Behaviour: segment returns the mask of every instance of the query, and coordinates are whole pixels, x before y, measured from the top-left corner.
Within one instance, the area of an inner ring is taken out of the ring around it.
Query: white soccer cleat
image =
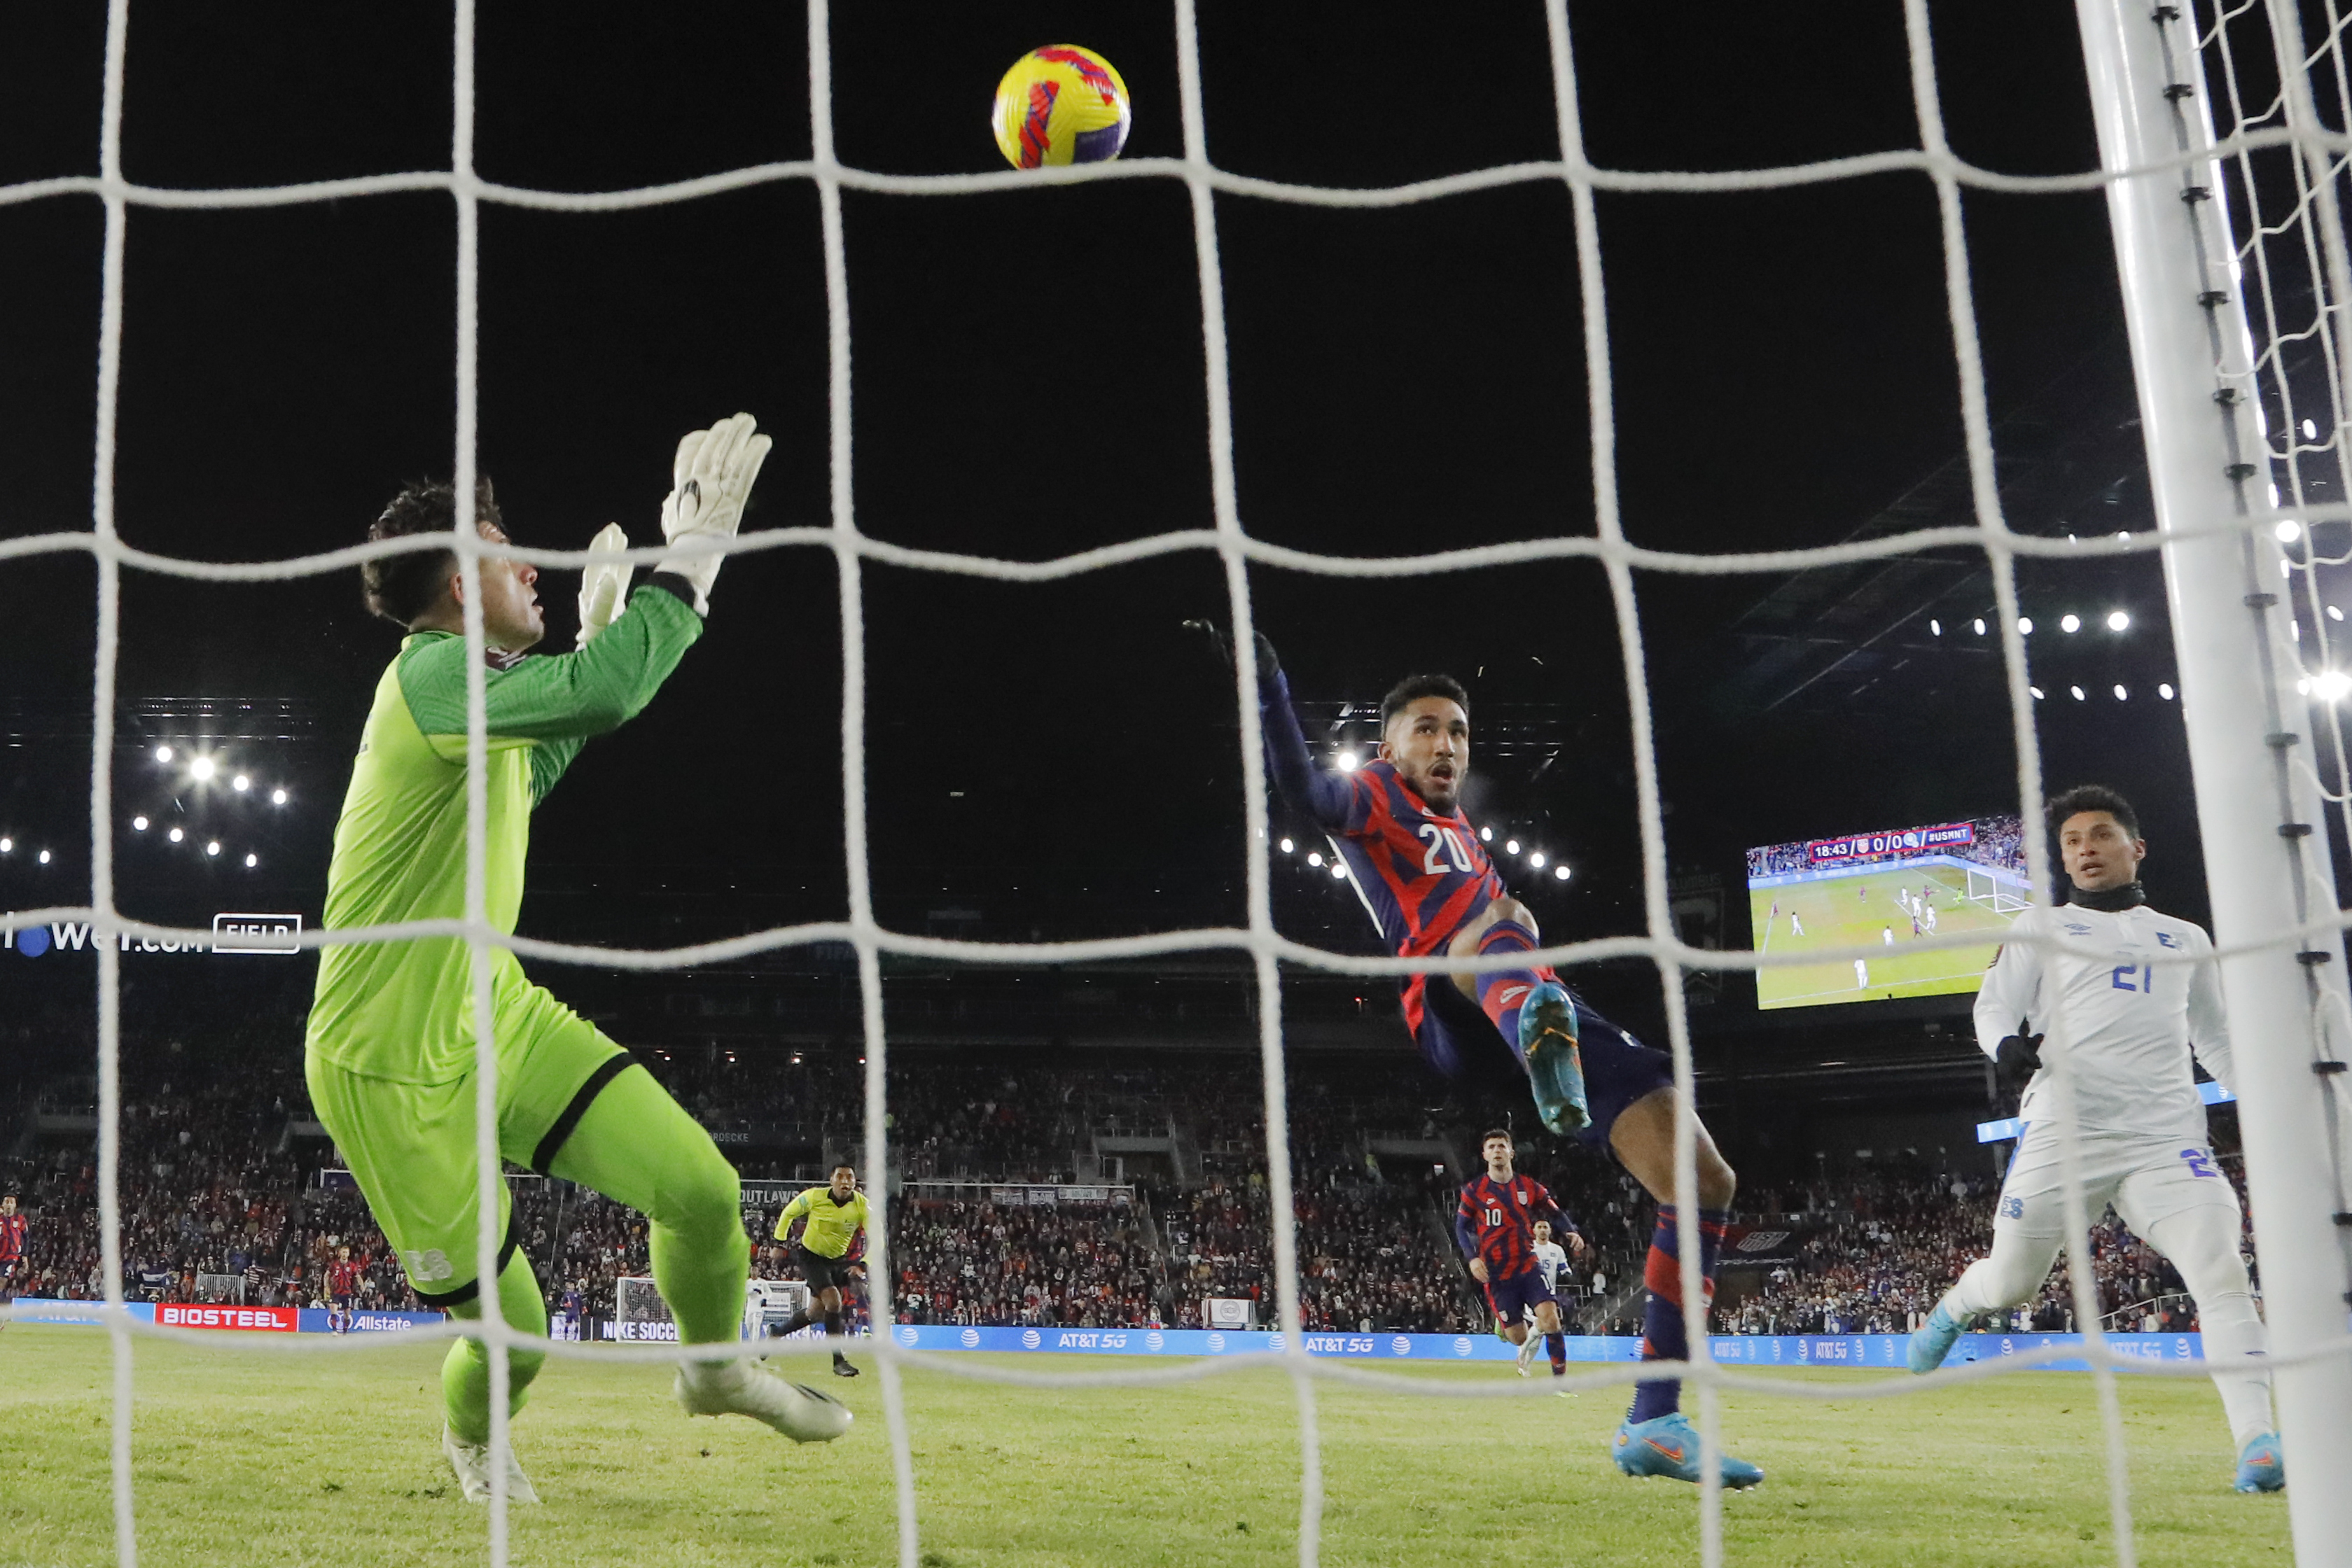
[[[1517,1349],[1517,1375],[1523,1378],[1530,1375],[1529,1370],[1536,1344],[1536,1337],[1531,1333]]]
[[[492,1492],[489,1446],[460,1443],[445,1424],[443,1448],[467,1502],[488,1503]],[[530,1481],[521,1469],[509,1444],[506,1457],[506,1474],[509,1502],[535,1504],[540,1501]]]
[[[855,1416],[838,1400],[739,1361],[712,1363],[688,1363],[681,1367],[675,1385],[676,1396],[688,1416],[745,1415],[768,1426],[798,1442],[832,1441],[848,1429]]]

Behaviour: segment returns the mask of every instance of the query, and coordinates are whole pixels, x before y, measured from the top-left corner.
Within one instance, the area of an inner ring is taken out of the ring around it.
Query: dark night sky
[[[1211,520],[1200,303],[1184,189],[1159,179],[971,197],[846,196],[860,527],[908,545],[1033,559]],[[1217,563],[1197,553],[1038,588],[867,567],[874,867],[882,917],[914,928],[942,896],[988,908],[1020,885],[1075,932],[1240,920],[1240,806],[1230,691],[1179,622],[1224,610]],[[1570,199],[1541,183],[1374,214],[1220,199],[1242,516],[1256,535],[1305,549],[1369,556],[1593,529]],[[1962,436],[1932,187],[1907,173],[1749,195],[1601,197],[1625,526],[1639,543],[1704,551],[1833,542],[1958,453]],[[213,560],[291,555],[352,541],[400,482],[451,467],[454,214],[446,197],[412,193],[255,213],[131,212],[119,484],[122,534],[145,548]],[[574,549],[608,518],[651,543],[676,436],[740,407],[777,437],[748,527],[827,520],[824,292],[814,190],[794,182],[625,215],[484,212],[480,460],[523,542]],[[729,565],[704,641],[643,719],[589,750],[535,828],[537,890],[728,888],[683,935],[842,913],[839,618],[830,555],[796,549]],[[1580,562],[1374,585],[1259,570],[1255,601],[1303,698],[1370,700],[1408,669],[1450,667],[1490,699],[1564,704],[1564,766],[1493,772],[1489,809],[1549,824],[1583,875],[1543,907],[1553,936],[1629,931],[1640,921],[1623,683],[1601,572]],[[1227,169],[1283,180],[1370,186],[1558,153],[1540,7],[1486,7],[1475,30],[1438,10],[1317,3],[1202,8],[1210,152]],[[477,165],[488,179],[569,191],[618,188],[809,153],[803,22],[793,6],[697,6],[693,25],[541,2],[484,6]],[[157,186],[236,186],[446,165],[450,40],[431,12],[218,3],[133,9],[124,150],[130,175]],[[1775,580],[1643,577],[1677,862],[1736,876],[1740,845],[2003,809],[2012,759],[1990,661],[1958,706],[1866,733],[1714,711],[1717,632]],[[1601,165],[1654,170],[1764,166],[1916,145],[1899,6],[1574,6],[1588,150]],[[1165,5],[867,4],[836,8],[834,56],[840,154],[862,168],[918,173],[1000,167],[982,114],[998,74],[1026,47],[1076,40],[1112,58],[1135,97],[1130,157],[1181,152],[1173,26]],[[302,807],[272,841],[276,894],[313,909],[350,747],[394,634],[363,616],[352,576],[227,589],[132,573],[124,591],[123,694],[295,697],[317,716],[317,738],[287,753]],[[88,526],[100,218],[94,198],[0,206],[2,534]],[[1996,417],[2112,340],[2120,321],[2101,197],[1969,193],[1971,265]],[[1944,102],[1956,150],[2004,172],[2077,172],[2097,162],[2069,9],[1934,6]],[[95,171],[102,16],[87,6],[19,10],[0,24],[0,182]],[[88,689],[93,570],[67,555],[0,565],[0,700],[71,703]],[[63,848],[54,877],[0,871],[0,908],[77,897],[80,742],[0,751],[0,811]],[[2153,825],[2189,824],[2174,709],[2049,716],[2061,761],[2141,778]],[[125,904],[161,912],[195,873],[129,859]],[[550,579],[551,649],[570,645],[572,582]],[[125,811],[162,790],[126,753]],[[2137,603],[2156,657],[2164,635],[2151,573]],[[2049,568],[2029,586],[2053,600],[2089,587]]]

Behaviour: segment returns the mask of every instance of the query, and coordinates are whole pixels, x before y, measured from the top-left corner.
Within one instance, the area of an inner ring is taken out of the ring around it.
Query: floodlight
[[[2295,519],[2282,519],[2273,529],[2276,538],[2282,542],[2292,542],[2300,537],[2301,526]]]
[[[2120,684],[2116,684],[2113,688],[2116,698],[2120,701],[2128,699],[2128,695],[2126,687]]]
[[[1939,620],[1930,618],[1929,624],[1931,634],[1940,636],[1941,631]]]
[[[2074,700],[2081,701],[2085,700],[2085,693],[2080,685],[2070,685],[2069,690]]]
[[[273,789],[270,796],[271,804],[283,806],[289,800],[288,791],[281,787]]]
[[[233,789],[241,792],[247,791],[250,787],[250,781],[249,776],[241,773],[235,776],[231,782]]]
[[[149,819],[143,815],[139,815],[133,817],[131,824],[134,831],[146,831],[149,826]]]
[[[2318,434],[2316,425],[2315,421],[2309,418],[2305,418],[2301,423],[2302,433],[2306,439],[2316,439]]]
[[[38,863],[46,865],[50,862],[51,855],[49,850],[44,849],[38,852],[37,858]]]
[[[1335,879],[1344,879],[1348,874],[1346,867],[1343,862],[1334,858],[1329,866],[1331,873]]]
[[[183,841],[184,836],[184,831],[181,828],[175,826],[170,830],[168,834],[169,841],[175,843]]]
[[[5,837],[0,837],[0,853],[5,853],[12,852],[14,846],[12,838]]]
[[[168,764],[173,758],[173,748],[168,745],[160,745],[153,750],[154,760],[160,764]]]
[[[193,760],[190,766],[191,776],[198,781],[208,781],[214,777],[216,770],[215,765],[210,758],[200,756]]]
[[[1521,852],[1520,841],[1514,838],[1507,841],[1505,846],[1507,852],[1516,856]]]
[[[249,869],[257,866],[257,855],[249,852],[245,857],[244,864]]]
[[[2060,624],[2062,631],[2070,634],[2079,631],[2082,623],[2079,617],[2070,612],[2063,616]]]
[[[2018,622],[2018,630],[2021,635],[2030,635],[2033,629],[2033,624],[2030,618],[2020,616]]]
[[[218,840],[207,841],[205,852],[208,856],[217,856],[222,849]]]
[[[2131,623],[2129,614],[2121,609],[2110,612],[2106,619],[2106,625],[2111,632],[2120,632],[2127,629]]]
[[[2342,622],[2345,618],[2340,609],[2336,606],[2331,604],[2325,607],[2326,612],[2330,619]]]
[[[2341,671],[2331,670],[2321,673],[2313,682],[2314,692],[2323,700],[2332,702],[2339,701],[2352,692],[2352,675]]]
[[[1987,631],[1986,622],[1981,618],[1978,618],[1973,621],[1973,628],[1975,634],[1981,636],[1986,634]]]
[[[1342,771],[1354,771],[1360,764],[1360,759],[1354,750],[1343,750],[1337,755],[1335,761],[1338,768]]]
[[[1547,857],[1542,852],[1538,851],[1531,853],[1528,858],[1528,862],[1531,867],[1540,870],[1547,862]]]
[[[2039,701],[2043,699],[2045,694],[2037,686],[2029,686],[2030,695],[2034,700]]]
[[[1553,873],[1556,879],[1563,882],[1570,879],[1571,873],[1570,868],[1565,864],[1555,866]]]
[[[1286,836],[1278,841],[1281,852],[1287,854],[1295,852],[1295,841],[1289,837]]]
[[[1491,842],[1493,838],[1493,830],[1489,827],[1484,827],[1479,830],[1479,837],[1482,841]]]
[[[2159,683],[2158,689],[2160,698],[2167,700],[2172,700],[2175,695],[2175,690],[2169,683]]]
[[[1323,855],[1318,852],[1309,852],[1307,858],[1308,865],[1319,867],[1324,863]]]

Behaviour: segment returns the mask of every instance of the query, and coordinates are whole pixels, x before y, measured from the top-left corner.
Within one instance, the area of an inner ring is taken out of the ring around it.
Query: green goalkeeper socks
[[[648,1216],[652,1275],[687,1343],[733,1343],[740,1339],[751,1248],[741,1220],[740,1180],[710,1138],[642,1067],[633,1066],[615,1076],[598,1094],[551,1164],[551,1174],[598,1191]]]
[[[455,1343],[444,1363],[442,1375],[446,1419],[453,1435],[462,1443],[478,1445],[488,1441],[489,1370],[488,1354],[480,1342],[468,1339]],[[544,1336],[547,1327],[544,1301],[528,1260],[518,1250],[499,1276],[498,1290],[502,1315],[509,1325],[526,1333]],[[527,1400],[529,1388],[546,1359],[542,1353],[517,1350],[509,1352],[509,1416],[520,1411]],[[454,1317],[477,1320],[482,1316],[480,1296],[454,1309]]]

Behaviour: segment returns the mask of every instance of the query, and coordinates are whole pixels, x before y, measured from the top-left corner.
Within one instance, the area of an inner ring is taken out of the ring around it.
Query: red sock
[[[1521,1007],[1538,984],[1559,982],[1557,973],[1547,965],[1520,969],[1482,972],[1476,977],[1479,1005],[1514,1051],[1518,1049]],[[1498,920],[1481,935],[1477,951],[1481,957],[1499,953],[1533,951],[1538,945],[1534,933],[1515,922]]]

